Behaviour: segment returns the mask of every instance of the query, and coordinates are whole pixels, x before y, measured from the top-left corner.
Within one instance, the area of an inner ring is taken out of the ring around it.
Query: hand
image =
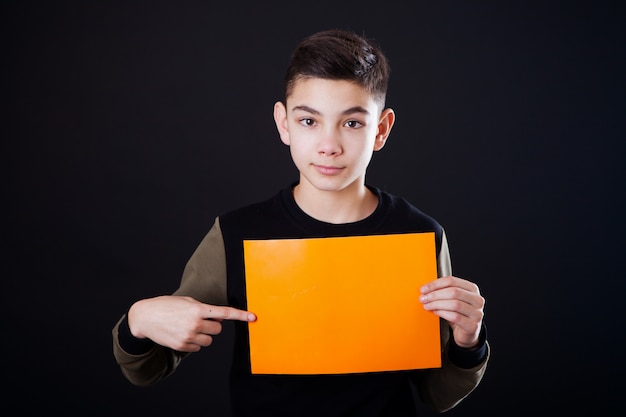
[[[438,316],[444,319],[450,324],[455,343],[460,347],[469,348],[475,347],[478,343],[484,312],[485,299],[481,296],[477,285],[469,281],[454,276],[447,276],[435,280],[425,285],[420,289],[421,293],[420,300],[424,305],[424,309],[432,311]]]
[[[148,338],[157,343],[175,350],[185,352],[194,352],[212,344],[214,335],[218,335],[222,330],[222,320],[237,320],[249,322],[256,320],[255,314],[230,307],[209,305],[200,302],[190,297],[176,296],[161,296],[157,297],[141,300],[132,305],[128,313],[128,320],[131,333],[138,338]]]

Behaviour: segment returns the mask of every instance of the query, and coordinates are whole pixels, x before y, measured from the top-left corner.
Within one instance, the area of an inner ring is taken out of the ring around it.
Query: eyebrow
[[[366,109],[360,106],[355,106],[345,110],[340,114],[345,115],[349,115],[357,113],[360,113],[368,115],[370,113]],[[292,110],[295,111],[299,110],[307,112],[316,115],[322,114],[317,110],[305,105],[293,106]]]

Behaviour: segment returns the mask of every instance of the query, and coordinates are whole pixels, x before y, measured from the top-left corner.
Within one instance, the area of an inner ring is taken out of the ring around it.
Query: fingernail
[[[248,315],[248,321],[250,321],[251,322],[256,320],[256,316],[254,314],[250,313]]]

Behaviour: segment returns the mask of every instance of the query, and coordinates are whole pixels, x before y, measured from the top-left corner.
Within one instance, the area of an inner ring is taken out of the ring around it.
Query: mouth
[[[336,175],[340,173],[343,169],[343,167],[320,165],[313,164],[313,165],[318,172],[323,175]]]

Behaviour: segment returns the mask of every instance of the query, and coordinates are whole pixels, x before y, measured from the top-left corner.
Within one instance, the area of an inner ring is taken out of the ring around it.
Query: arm
[[[446,237],[444,232],[438,263],[438,274],[440,278],[424,286],[420,299],[426,308],[441,318],[442,367],[414,374],[413,380],[423,401],[437,411],[442,412],[453,408],[476,388],[483,377],[489,357],[490,349],[486,337],[486,330],[482,320],[485,300],[480,294],[478,286],[471,282],[452,276],[450,257]]]
[[[226,302],[226,272],[224,246],[218,219],[202,241],[186,265],[180,287],[173,295],[156,297],[139,301],[133,304],[128,313],[121,318],[113,329],[113,354],[126,378],[136,385],[150,385],[171,374],[186,355],[211,344],[214,336],[221,332],[221,320],[226,319],[250,321],[255,319],[249,313],[223,306]]]

